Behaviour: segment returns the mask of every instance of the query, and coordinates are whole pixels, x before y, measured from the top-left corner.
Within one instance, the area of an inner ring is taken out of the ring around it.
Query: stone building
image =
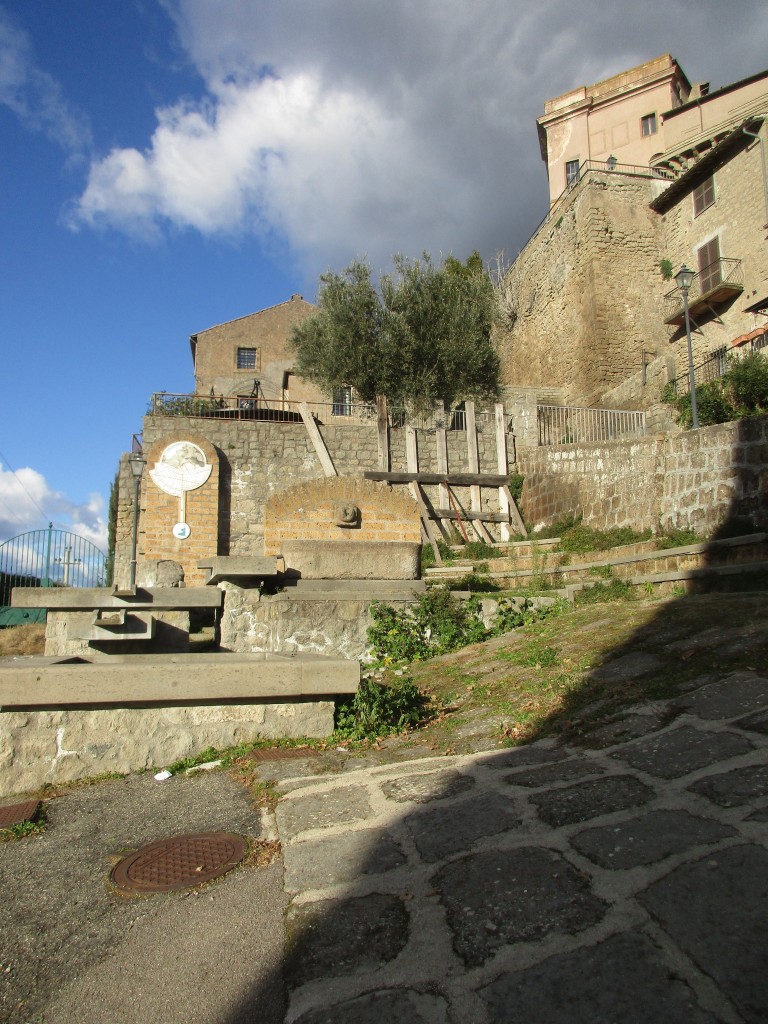
[[[283,402],[318,401],[328,400],[311,383],[296,376],[293,371],[294,355],[289,345],[292,328],[317,311],[315,306],[294,293],[290,300],[191,335],[190,342],[194,367],[196,394],[257,399],[271,406],[280,406]]]
[[[624,408],[651,408],[667,382],[685,375],[687,363],[682,301],[671,276],[684,262],[697,272],[690,293],[694,355],[699,381],[722,371],[726,353],[734,347],[763,345],[768,313],[768,256],[765,244],[768,219],[768,184],[765,177],[766,116],[768,112],[768,70],[710,93],[708,85],[691,86],[677,62],[667,55],[601,82],[547,102],[538,126],[549,177],[552,204],[548,215],[516,259],[502,283],[505,320],[499,335],[505,379],[511,385],[560,387],[566,403]]]

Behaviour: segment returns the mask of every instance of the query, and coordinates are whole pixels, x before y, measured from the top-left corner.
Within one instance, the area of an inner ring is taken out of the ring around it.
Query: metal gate
[[[14,609],[10,607],[12,587],[105,587],[106,555],[90,541],[74,533],[56,529],[50,523],[47,529],[27,532],[0,544],[0,627],[27,622],[45,621],[46,609]]]

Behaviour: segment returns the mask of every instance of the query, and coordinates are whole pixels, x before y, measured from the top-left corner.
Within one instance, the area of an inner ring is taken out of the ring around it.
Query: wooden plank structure
[[[436,524],[445,539],[449,540],[448,524],[457,524],[466,540],[470,540],[465,524],[469,526],[478,538],[489,545],[495,542],[485,523],[500,523],[500,541],[509,541],[511,524],[516,531],[527,537],[527,531],[509,487],[505,413],[501,402],[495,406],[494,415],[498,474],[480,473],[474,402],[465,402],[468,473],[449,473],[444,405],[440,401],[435,408],[436,457],[438,472],[419,472],[417,429],[408,425],[405,432],[407,472],[390,471],[389,437],[385,399],[377,400],[379,453],[379,470],[364,472],[365,478],[394,485],[405,484],[418,504],[421,515],[423,540],[431,544],[438,564],[442,564],[437,544]],[[498,510],[483,509],[482,487],[495,489],[498,496]],[[453,491],[457,487],[470,487],[470,509],[464,509]],[[425,485],[438,485],[438,507],[433,506],[423,489]]]

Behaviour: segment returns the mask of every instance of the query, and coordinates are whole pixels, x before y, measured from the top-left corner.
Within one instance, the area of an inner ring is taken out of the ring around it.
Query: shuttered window
[[[715,194],[714,177],[711,176],[699,185],[693,192],[693,199],[694,217],[698,216],[715,202]]]
[[[721,282],[721,273],[719,239],[715,237],[699,249],[697,255],[698,259],[700,294],[704,294]]]

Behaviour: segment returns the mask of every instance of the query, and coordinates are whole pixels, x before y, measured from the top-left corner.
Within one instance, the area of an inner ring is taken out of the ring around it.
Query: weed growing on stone
[[[46,820],[45,809],[43,806],[38,812],[34,820],[29,820],[17,823],[6,829],[0,829],[0,843],[18,841],[36,835],[42,834],[46,828]]]
[[[657,548],[664,550],[694,544],[701,542],[701,538],[692,529],[686,528],[681,529],[671,529],[659,534],[656,543]]]
[[[422,723],[430,714],[430,701],[417,687],[409,675],[395,678],[388,686],[370,678],[362,680],[357,692],[349,699],[338,703],[336,707],[336,728],[334,734],[335,740],[360,740],[373,739],[405,731]]]

